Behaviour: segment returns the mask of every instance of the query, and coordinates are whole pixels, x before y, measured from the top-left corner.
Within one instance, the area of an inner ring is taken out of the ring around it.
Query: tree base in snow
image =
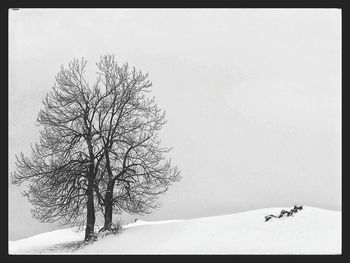
[[[104,237],[110,234],[114,234],[115,235],[119,234],[123,231],[122,224],[119,222],[115,223],[114,223],[109,227],[105,226],[101,228],[98,232],[98,237]]]
[[[89,244],[94,242],[97,241],[97,236],[95,235],[90,235],[89,237],[84,240],[84,244]]]

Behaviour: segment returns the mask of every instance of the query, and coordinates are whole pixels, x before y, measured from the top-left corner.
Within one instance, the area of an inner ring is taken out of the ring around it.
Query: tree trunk
[[[94,204],[93,189],[93,177],[91,180],[90,177],[88,181],[87,198],[87,223],[85,231],[85,241],[89,241],[93,236],[94,238],[94,234],[95,214]]]
[[[112,205],[113,191],[113,187],[110,189],[109,187],[105,196],[105,205],[104,224],[104,228],[111,229],[112,223],[113,208]]]
[[[106,162],[106,166],[108,174],[109,180],[107,187],[107,190],[105,196],[105,208],[104,221],[105,219],[103,230],[111,230],[112,223],[113,207],[113,201],[112,203],[113,195],[114,183],[112,169],[111,171],[109,156],[108,150],[105,150],[104,155],[105,153]]]

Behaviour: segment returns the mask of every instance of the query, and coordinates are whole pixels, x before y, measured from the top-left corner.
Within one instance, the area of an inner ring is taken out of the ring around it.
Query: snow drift
[[[9,241],[9,254],[16,254],[156,254],[341,254],[341,212],[333,211],[310,207],[305,208],[291,217],[276,219],[265,222],[264,216],[270,214],[278,214],[283,208],[274,208],[262,209],[226,215],[184,220],[154,221],[150,222],[138,220],[139,221],[124,226],[124,231],[119,235],[109,235],[92,244],[81,246],[85,232],[75,232],[72,228],[53,231],[17,241]]]

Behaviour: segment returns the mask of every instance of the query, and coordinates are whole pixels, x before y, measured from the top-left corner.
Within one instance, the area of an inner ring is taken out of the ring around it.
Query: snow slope
[[[293,216],[264,222],[264,216],[270,214],[277,214],[286,207],[255,210],[228,215],[182,220],[156,221],[151,222],[141,221],[126,225],[122,234],[118,235],[109,235],[92,244],[81,246],[81,242],[84,236],[84,232],[75,232],[71,229],[58,230],[34,236],[29,238],[16,241],[9,241],[9,254],[51,254],[55,253],[62,254],[187,254],[341,254],[341,212],[333,211],[310,207],[306,207]]]

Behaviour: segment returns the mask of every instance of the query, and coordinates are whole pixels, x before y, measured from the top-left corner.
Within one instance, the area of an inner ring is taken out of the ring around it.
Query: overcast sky
[[[182,180],[171,188],[161,199],[163,207],[142,218],[148,220],[175,219],[215,215],[275,206],[291,207],[294,203],[336,210],[341,210],[341,11],[336,9],[82,9],[22,9],[9,12],[9,169],[14,170],[14,155],[22,152],[29,153],[30,145],[39,139],[39,128],[35,125],[36,117],[41,107],[41,100],[51,88],[61,65],[65,65],[74,58],[85,57],[88,61],[88,77],[91,84],[95,81],[96,63],[101,55],[113,53],[121,63],[126,62],[149,74],[153,83],[152,92],[161,108],[166,110],[168,122],[161,132],[163,146],[175,146],[169,155],[182,171]],[[30,211],[31,205],[20,195],[21,187],[9,185],[9,239],[13,240],[54,229],[56,225],[42,224],[31,218]]]

